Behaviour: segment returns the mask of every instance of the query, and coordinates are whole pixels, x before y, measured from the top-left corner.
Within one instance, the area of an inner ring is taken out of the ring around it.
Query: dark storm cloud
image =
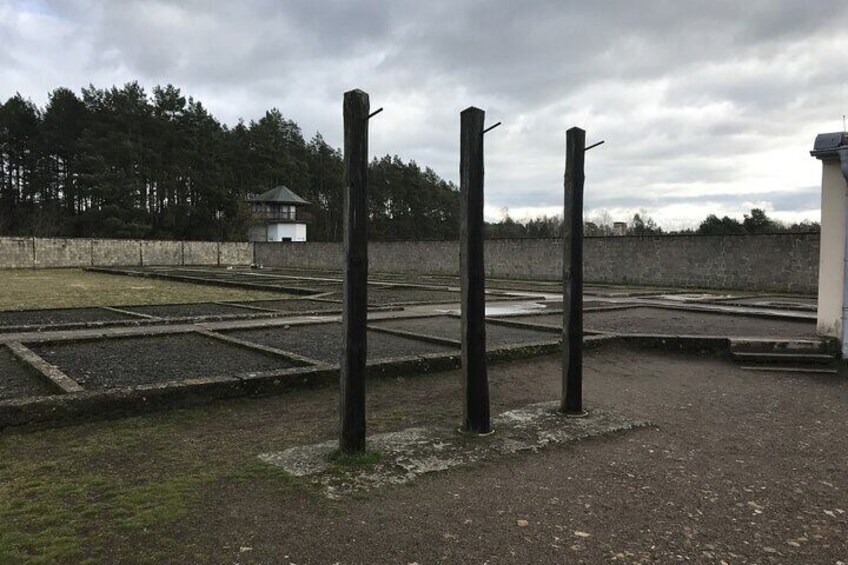
[[[148,87],[170,81],[201,100],[221,119],[231,124],[241,117],[252,120],[274,105],[302,126],[307,137],[319,129],[332,144],[340,145],[340,94],[351,87],[363,87],[386,112],[371,128],[374,154],[394,153],[433,167],[442,177],[457,179],[458,111],[471,104],[486,108],[490,121],[503,120],[505,126],[487,138],[487,207],[546,208],[561,202],[564,130],[575,123],[588,129],[590,139],[607,139],[605,148],[590,156],[586,202],[625,209],[646,205],[659,216],[681,204],[703,201],[741,209],[755,197],[792,193],[817,182],[817,164],[805,153],[816,132],[841,127],[841,115],[848,112],[848,62],[845,58],[848,7],[840,0],[818,0],[814,6],[794,0],[706,1],[479,1],[247,1],[157,0],[23,2],[0,0],[0,97],[20,91],[42,104],[54,86],[108,85],[137,79]],[[811,200],[786,200],[786,205],[810,206]]]

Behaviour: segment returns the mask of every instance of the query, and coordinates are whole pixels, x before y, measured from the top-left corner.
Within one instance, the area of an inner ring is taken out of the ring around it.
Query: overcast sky
[[[588,143],[605,140],[607,144],[587,154],[586,210],[590,218],[606,210],[613,220],[625,220],[642,210],[667,228],[695,225],[709,213],[737,216],[756,206],[785,221],[819,220],[820,164],[808,155],[816,133],[841,130],[848,107],[848,4],[843,0],[738,0],[448,1],[124,0],[0,1],[0,99],[19,92],[41,106],[55,87],[109,86],[137,80],[149,90],[155,85],[171,83],[202,101],[222,123],[256,119],[274,105],[301,126],[307,139],[319,130],[334,147],[342,144],[341,107],[343,91],[358,87],[370,93],[372,106],[386,109],[371,125],[371,154],[396,154],[432,168],[444,178],[458,181],[459,111],[472,105],[485,109],[488,123],[502,121],[504,125],[486,136],[486,215],[496,219],[506,207],[515,218],[562,212],[565,130],[576,125],[586,129]]]

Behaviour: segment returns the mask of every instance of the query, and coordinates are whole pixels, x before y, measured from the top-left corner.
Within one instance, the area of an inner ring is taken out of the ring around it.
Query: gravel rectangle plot
[[[615,303],[584,297],[582,301],[583,308],[591,308],[605,306],[615,306]],[[564,306],[563,300],[557,300],[555,301],[548,301],[543,303],[545,307],[552,310],[555,309],[561,310]]]
[[[99,390],[125,386],[131,386],[241,373],[291,368],[300,364],[277,356],[241,347],[196,334],[179,334],[161,336],[106,339],[80,342],[60,342],[31,344],[30,348],[50,363],[57,366],[71,378],[88,390]]]
[[[749,337],[813,337],[817,334],[815,321],[796,321],[680,310],[641,307],[622,310],[588,312],[584,314],[584,329],[623,333],[637,333],[679,335],[707,335]]]
[[[496,319],[547,326],[548,327],[562,328],[563,320],[563,313],[556,313],[554,314],[547,314],[531,315],[527,316],[523,315],[519,316],[504,316]]]
[[[338,312],[342,310],[342,304],[308,300],[304,299],[281,299],[277,300],[264,300],[244,302],[240,302],[239,304],[280,311],[281,312],[327,312],[331,311]]]
[[[459,292],[423,289],[375,287],[370,285],[368,288],[368,299],[369,305],[376,306],[388,306],[400,304],[419,302],[428,302],[459,303],[461,296]],[[340,291],[326,297],[332,300],[342,300],[343,296]]]
[[[446,317],[415,318],[382,321],[372,324],[376,326],[416,333],[421,335],[460,340],[460,318]],[[486,328],[487,348],[555,340],[557,336],[551,333],[526,329],[503,326],[487,323]]]
[[[229,331],[225,335],[291,352],[313,359],[334,365],[339,364],[342,351],[342,328],[339,323],[299,325],[285,327],[274,327]],[[411,356],[432,353],[442,353],[457,352],[456,348],[369,331],[367,336],[368,360],[372,361],[395,357]]]
[[[206,303],[197,303],[195,304],[177,304],[155,305],[135,306],[123,307],[121,309],[164,318],[198,317],[209,316],[236,315],[256,315],[257,311],[233,305]]]
[[[9,399],[56,394],[56,390],[45,382],[44,378],[22,361],[18,360],[7,348],[3,347],[0,350],[0,401]]]
[[[121,320],[137,320],[138,318],[109,310],[97,308],[70,308],[64,309],[29,310],[0,312],[0,327],[17,326],[39,326],[63,324],[97,322],[109,322]]]

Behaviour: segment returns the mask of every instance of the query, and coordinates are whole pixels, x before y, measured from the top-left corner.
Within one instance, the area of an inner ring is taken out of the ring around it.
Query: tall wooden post
[[[582,365],[583,331],[582,308],[583,282],[583,194],[584,182],[585,130],[575,127],[567,130],[566,149],[566,166],[564,184],[563,274],[563,337],[562,392],[561,410],[568,414],[583,414],[582,391]]]
[[[486,360],[484,244],[483,190],[484,186],[483,140],[485,112],[470,106],[461,113],[461,137],[460,180],[461,202],[460,255],[461,290],[461,327],[462,361],[464,384],[464,431],[476,433],[487,433],[491,431],[488,382]]]
[[[359,453],[365,451],[366,426],[365,417],[365,374],[367,343],[367,282],[368,268],[367,245],[368,196],[367,192],[369,96],[361,90],[352,90],[344,94],[343,112],[344,118],[344,151],[345,173],[344,218],[344,262],[343,347],[340,378],[340,433],[339,448],[342,453]]]

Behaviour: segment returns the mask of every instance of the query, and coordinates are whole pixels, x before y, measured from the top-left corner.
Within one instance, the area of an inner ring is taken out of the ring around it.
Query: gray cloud
[[[39,1],[0,0],[0,98],[19,91],[41,104],[55,86],[109,85],[137,79],[147,87],[170,81],[201,100],[226,123],[255,118],[274,105],[299,123],[307,136],[319,129],[332,144],[341,144],[340,94],[354,86],[367,90],[386,111],[371,129],[374,154],[394,153],[430,166],[447,179],[456,180],[458,164],[458,112],[469,104],[483,107],[492,121],[503,120],[505,126],[487,138],[487,197],[489,208],[514,207],[542,209],[560,204],[565,129],[575,124],[587,128],[590,139],[608,140],[588,161],[587,205],[679,211],[675,204],[710,203],[741,212],[753,200],[815,212],[818,206],[808,189],[818,180],[817,165],[806,153],[816,132],[841,128],[841,115],[848,112],[847,7],[841,0],[820,0],[812,7],[796,0],[698,1],[561,0],[465,2],[249,0],[234,2],[193,0]],[[698,218],[679,216],[671,219],[684,224]]]

